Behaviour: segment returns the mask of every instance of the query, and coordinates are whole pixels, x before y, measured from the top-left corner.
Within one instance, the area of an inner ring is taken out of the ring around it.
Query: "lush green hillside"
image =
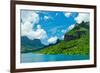
[[[33,53],[51,54],[59,54],[74,55],[89,55],[89,23],[86,23],[82,22],[81,24],[77,24],[73,29],[66,33],[67,35],[71,35],[76,36],[77,28],[79,28],[78,32],[79,30],[79,32],[83,32],[84,30],[85,34],[81,34],[79,38],[76,38],[72,40],[67,40],[69,41],[65,40],[62,40],[58,43],[55,45],[50,46],[34,52]]]

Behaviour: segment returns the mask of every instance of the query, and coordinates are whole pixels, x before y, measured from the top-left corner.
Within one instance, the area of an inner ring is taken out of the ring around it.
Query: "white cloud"
[[[35,24],[39,22],[39,15],[36,13],[32,11],[22,11],[21,16],[22,21],[21,24],[21,36],[27,36],[28,33],[34,29],[31,28],[33,28]]]
[[[44,39],[41,39],[41,43],[45,45],[49,45],[48,38],[48,37]]]
[[[74,19],[78,22],[76,23],[81,23],[82,21],[87,22],[89,21],[90,17],[91,16],[87,13],[79,13],[79,15]]]
[[[64,35],[62,35],[61,38],[62,41],[64,39]]]
[[[47,38],[47,34],[45,30],[40,27],[42,26],[36,24],[39,22],[39,15],[36,13],[32,11],[30,12],[31,11],[27,12],[23,13],[25,14],[22,13],[21,19],[22,17],[21,30],[21,36],[26,36],[31,40],[38,39],[42,40],[46,38]],[[33,29],[34,25],[37,25],[37,29],[35,30]],[[24,17],[25,17],[25,18],[24,19]]]
[[[31,23],[26,21],[24,24],[21,24],[21,36],[26,36],[28,33],[29,32],[32,30],[32,26],[33,26]]]
[[[45,30],[40,27],[42,26],[38,25],[37,26],[37,30],[34,31],[34,30],[28,28],[33,28],[29,26],[27,28],[27,25],[26,25],[22,27],[22,32],[23,30],[22,34],[21,32],[22,36],[26,36],[30,39],[32,40],[35,39],[43,39],[47,37],[47,34]]]
[[[49,16],[44,16],[44,19],[47,20],[49,19]]]
[[[39,16],[36,12],[32,11],[23,11],[21,12],[21,16],[22,22],[26,23],[24,22],[30,22],[34,24],[38,23],[39,21]]]
[[[68,31],[73,29],[75,26],[75,24],[73,24],[72,26],[71,24],[68,28]]]
[[[72,12],[67,12],[63,14],[67,17],[70,17],[71,13]]]
[[[48,39],[48,43],[51,44],[55,44],[56,43],[58,38],[55,36],[56,37],[52,37]]]
[[[44,39],[47,37],[46,31],[43,29],[41,29],[41,27],[39,28],[35,31],[33,30],[28,32],[27,37],[32,40],[35,39],[41,39],[39,40]]]

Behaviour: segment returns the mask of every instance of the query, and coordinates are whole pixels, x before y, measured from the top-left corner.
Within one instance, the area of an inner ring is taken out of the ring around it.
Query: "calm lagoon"
[[[38,62],[43,62],[56,61],[67,61],[71,60],[69,61],[74,60],[88,60],[89,58],[89,56],[87,55],[83,56],[85,55],[65,55],[61,54],[57,55],[53,55],[41,54],[27,53],[21,53],[21,63],[25,63]]]

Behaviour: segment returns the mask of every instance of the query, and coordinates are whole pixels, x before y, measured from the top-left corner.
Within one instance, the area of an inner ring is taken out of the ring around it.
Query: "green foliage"
[[[89,40],[88,42],[89,38],[83,38],[85,37],[79,39],[68,41],[70,42],[62,41],[60,43],[53,46],[48,47],[35,52],[33,53],[37,53],[48,54],[60,54],[73,55],[77,55],[75,54],[80,55],[88,55],[89,53]]]
[[[58,54],[73,55],[89,55],[89,46],[90,48],[89,41],[89,27],[88,29],[89,25],[85,25],[85,23],[83,23],[82,24],[82,25],[77,26],[80,28],[80,31],[84,31],[87,33],[83,35],[80,36],[82,37],[72,40],[68,41],[64,40],[60,41],[58,44],[47,47],[37,51],[32,52],[34,53],[38,53],[47,54]],[[67,34],[71,34],[72,35],[77,31],[76,28],[75,26],[75,28],[68,32]],[[83,25],[83,24],[84,24],[84,28]]]

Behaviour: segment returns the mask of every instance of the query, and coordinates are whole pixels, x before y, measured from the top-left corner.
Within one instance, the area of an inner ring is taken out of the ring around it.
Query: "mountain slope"
[[[71,30],[65,34],[66,36],[66,34],[72,36],[76,37],[74,39],[70,39],[69,41],[69,39],[61,40],[58,44],[51,46],[45,48],[38,51],[32,52],[35,53],[50,54],[59,54],[74,55],[89,55],[89,24],[87,21],[86,23],[82,22],[81,24],[76,24],[76,26]],[[76,34],[77,32],[77,30],[79,34],[80,32],[80,37],[77,37],[78,34]]]
[[[44,46],[39,39],[37,39],[31,40],[24,36],[25,37],[21,37],[21,52],[26,52],[34,50],[37,50],[43,48]]]

